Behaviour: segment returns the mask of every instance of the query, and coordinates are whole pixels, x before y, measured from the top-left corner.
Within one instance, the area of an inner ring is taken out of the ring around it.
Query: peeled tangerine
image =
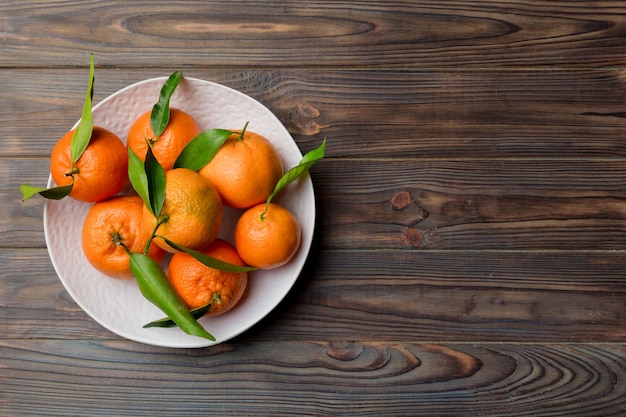
[[[299,248],[301,240],[301,228],[297,219],[290,211],[275,203],[270,203],[266,211],[266,203],[261,203],[245,211],[239,219],[236,225],[234,235],[234,242],[241,259],[249,265],[261,269],[273,269],[284,265],[291,260]]]

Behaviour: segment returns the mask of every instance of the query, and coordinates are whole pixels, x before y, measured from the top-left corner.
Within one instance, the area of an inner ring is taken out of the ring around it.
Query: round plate
[[[203,347],[222,343],[242,333],[260,320],[278,305],[294,284],[302,269],[310,248],[313,235],[315,218],[315,203],[312,183],[308,175],[303,175],[280,194],[276,201],[290,210],[300,221],[302,228],[302,241],[298,252],[287,265],[270,271],[257,271],[250,273],[246,294],[236,307],[222,316],[200,318],[199,322],[216,338],[215,342],[186,334],[177,328],[142,328],[144,324],[165,316],[161,311],[142,296],[134,280],[120,280],[112,279],[95,270],[86,259],[81,248],[82,223],[91,205],[68,198],[57,201],[47,199],[44,211],[44,227],[46,243],[52,263],[65,288],[79,306],[101,325],[124,338],[156,346],[186,348]],[[248,130],[261,134],[273,143],[281,157],[286,170],[297,165],[302,155],[293,139],[279,120],[262,104],[242,93],[218,84],[198,79],[183,78],[171,99],[171,107],[177,107],[191,114],[203,130],[215,128],[240,129],[249,121]],[[94,124],[111,130],[125,142],[132,122],[141,114],[151,109],[158,99],[160,91],[167,77],[160,77],[133,84],[115,93],[93,107]],[[233,227],[240,212],[225,207],[220,237],[232,242]],[[50,177],[48,187],[55,186],[54,181]]]

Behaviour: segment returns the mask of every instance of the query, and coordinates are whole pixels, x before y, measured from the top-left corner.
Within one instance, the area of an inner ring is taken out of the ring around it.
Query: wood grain
[[[8,0],[0,9],[1,67],[40,67],[44,61],[50,67],[84,66],[86,52],[96,52],[102,65],[121,67],[176,67],[182,63],[187,67],[243,66],[266,67],[354,66],[367,67],[536,67],[622,67],[626,62],[626,50],[622,30],[626,18],[623,1],[560,2],[495,0],[470,3],[459,1],[394,2],[393,9],[384,3],[357,0],[349,3],[292,1],[267,3],[258,1],[206,2],[161,1],[146,5],[117,1],[82,2],[78,5],[61,2],[38,2],[36,7],[17,0]]]
[[[622,70],[568,70],[550,71],[498,70],[463,71],[391,70],[233,70],[194,70],[184,71],[184,75],[221,83],[251,96],[267,106],[286,126],[304,151],[315,148],[323,136],[329,137],[328,157],[359,158],[403,157],[420,158],[625,158],[626,152],[623,139],[626,135],[626,108],[623,103],[626,92],[626,73]],[[4,88],[0,103],[4,110],[0,115],[3,130],[1,154],[13,156],[48,156],[53,145],[80,117],[88,72],[82,69],[70,70],[40,70],[0,71],[0,83]],[[169,75],[171,70],[113,70],[97,67],[94,100],[96,104],[119,89],[146,78]]]
[[[246,414],[283,416],[306,415],[379,415],[464,416],[500,415],[533,416],[567,412],[571,416],[605,415],[616,416],[626,409],[624,378],[626,352],[622,346],[606,345],[556,344],[552,345],[389,343],[350,341],[237,344],[229,343],[211,349],[191,350],[163,350],[122,341],[92,343],[80,341],[69,342],[43,341],[21,342],[1,341],[0,356],[13,378],[0,377],[1,412],[6,415],[78,416],[103,414],[166,415]],[[36,368],[31,360],[36,358],[41,362]],[[232,399],[231,392],[238,392],[237,401]]]
[[[314,250],[296,285],[276,310],[238,339],[245,342],[307,340],[320,338],[324,340],[427,341],[459,341],[574,342],[583,343],[623,341],[626,336],[626,284],[623,278],[626,261],[622,253],[588,252],[539,252],[535,253],[466,251],[404,251]],[[45,249],[11,250],[0,251],[0,275],[4,278],[0,291],[0,340],[31,338],[44,339],[120,339],[85,314],[69,296],[56,276]]]
[[[626,181],[622,174],[626,169],[626,162],[621,160],[467,160],[457,161],[398,159],[339,159],[329,158],[312,169],[319,213],[318,230],[322,248],[394,249],[583,250],[621,250],[626,239]],[[18,185],[24,182],[44,186],[49,175],[46,159],[13,158],[0,160],[0,172],[7,183],[0,191],[0,195],[9,203],[0,207],[0,247],[13,247],[19,235],[21,245],[27,247],[43,247],[43,199],[38,198],[22,203]],[[399,194],[406,195],[408,206],[398,209],[391,201]]]
[[[215,415],[328,416],[622,416],[626,414],[626,292],[624,244],[626,240],[626,85],[626,4],[622,1],[497,0],[308,2],[300,0],[262,1],[37,1],[4,0],[0,6],[0,345],[0,416],[186,416]],[[221,83],[251,96],[267,106],[289,130],[303,153],[328,138],[326,158],[311,170],[316,196],[317,226],[309,258],[294,287],[276,309],[245,333],[221,345],[203,349],[167,349],[131,342],[104,329],[77,305],[58,279],[45,247],[42,198],[20,202],[19,183],[46,184],[50,149],[81,115],[90,51],[96,54],[95,104],[131,83],[181,70],[185,75]]]

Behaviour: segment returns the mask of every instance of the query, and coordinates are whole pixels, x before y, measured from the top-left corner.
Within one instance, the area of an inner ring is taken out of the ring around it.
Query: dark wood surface
[[[626,4],[622,1],[359,1],[319,2],[299,1],[29,2],[6,0],[0,6],[0,278],[0,416],[370,415],[375,416],[626,416]],[[82,111],[89,52],[96,53],[96,102],[132,83],[180,69],[185,75],[222,83],[261,101],[284,123],[304,153],[327,137],[327,157],[312,169],[318,215],[315,239],[305,269],[282,304],[250,330],[224,344],[202,349],[159,348],[126,340],[102,328],[75,303],[58,279],[47,254],[43,231],[43,201],[37,198],[21,203],[20,183],[45,184],[51,147],[74,123]]]

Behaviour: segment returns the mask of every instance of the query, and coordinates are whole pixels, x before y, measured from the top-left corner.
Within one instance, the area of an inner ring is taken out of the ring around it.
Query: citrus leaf
[[[170,317],[166,317],[161,319],[153,321],[144,325],[143,328],[157,327],[164,328],[169,328],[178,326]],[[206,314],[210,309],[212,302],[206,305],[189,311],[196,320],[200,318]]]
[[[277,183],[273,192],[268,197],[266,201],[266,210],[274,196],[276,195],[292,182],[306,172],[317,162],[324,157],[326,138],[324,138],[322,144],[317,148],[304,155],[299,164],[286,172]]]
[[[59,200],[67,196],[71,191],[73,187],[73,182],[68,185],[49,188],[36,187],[32,186],[27,183],[20,185],[20,190],[22,193],[22,202],[25,201],[38,194],[45,198],[55,200]]]
[[[204,338],[215,341],[215,337],[200,325],[173,288],[161,265],[147,255],[128,251],[130,259],[130,266],[139,288],[144,297],[164,312],[168,317],[172,319],[181,330],[188,334]]]
[[[151,113],[151,118],[150,120],[152,129],[155,135],[155,139],[161,135],[165,129],[169,121],[170,115],[170,100],[176,88],[182,79],[182,72],[178,71],[174,71],[168,78],[160,91],[159,101],[153,106]]]
[[[219,129],[210,129],[202,132],[188,143],[177,158],[175,162],[174,168],[187,168],[191,170],[196,171],[203,167],[211,161],[219,149],[233,132],[229,130]]]
[[[239,273],[256,271],[257,268],[246,266],[240,266],[225,262],[215,258],[192,249],[181,246],[162,236],[157,236],[164,240],[171,247],[181,252],[187,253],[203,264],[211,268],[216,269],[221,271]]]
[[[130,182],[133,188],[141,198],[146,207],[156,216],[152,209],[150,202],[148,183],[144,162],[138,157],[130,147],[128,147],[129,162],[128,167],[128,173]]]
[[[90,59],[90,66],[89,83],[82,114],[80,121],[74,133],[71,143],[71,154],[72,166],[81,156],[88,145],[92,135],[93,128],[92,107],[94,75],[94,55],[92,53]]]
[[[145,162],[145,169],[147,180],[149,201],[151,210],[157,218],[161,213],[165,198],[165,172],[163,168],[154,156],[154,155],[150,147],[148,147]]]

